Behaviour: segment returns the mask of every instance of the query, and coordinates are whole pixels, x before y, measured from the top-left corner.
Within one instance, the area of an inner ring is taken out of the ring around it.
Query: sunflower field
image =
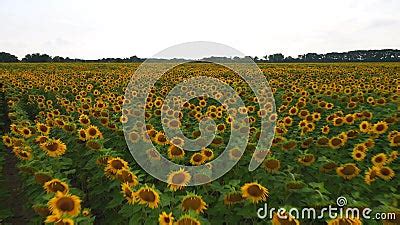
[[[216,78],[232,87],[247,106],[244,110],[251,126],[249,142],[243,155],[236,148],[228,149],[230,158],[240,158],[239,162],[227,173],[218,179],[199,186],[186,186],[190,179],[206,180],[207,176],[193,177],[185,170],[172,171],[168,177],[169,184],[152,177],[136,163],[128,148],[122,127],[126,120],[123,111],[125,89],[139,64],[131,63],[0,63],[2,134],[0,157],[0,224],[35,224],[153,224],[172,225],[229,224],[331,224],[375,224],[400,225],[400,162],[398,158],[400,147],[400,63],[372,63],[258,64],[273,91],[276,107],[276,115],[268,119],[276,121],[275,134],[270,151],[259,152],[262,163],[255,171],[248,171],[248,163],[254,152],[260,133],[260,119],[263,115],[258,106],[258,100],[241,77],[224,67],[209,63],[190,63],[179,66],[163,75],[149,94],[146,104],[146,120],[147,136],[128,135],[130,141],[140,138],[147,138],[155,145],[158,152],[170,160],[182,165],[203,165],[213,160],[225,150],[232,127],[232,121],[223,105],[211,98],[198,97],[186,102],[181,112],[167,112],[177,114],[180,120],[162,121],[170,127],[179,127],[187,138],[194,139],[202,135],[197,124],[204,117],[212,118],[216,124],[216,135],[211,144],[197,153],[183,150],[179,139],[169,140],[166,136],[160,121],[162,112],[169,110],[162,106],[164,99],[173,87],[187,78],[201,75]],[[338,196],[345,196],[348,202],[347,207],[370,208],[375,212],[395,212],[397,219],[371,220],[326,217],[314,220],[274,217],[263,220],[257,217],[257,210],[267,202],[269,208],[294,208],[311,207],[320,208],[335,204]],[[148,150],[148,157],[159,161],[158,154]]]

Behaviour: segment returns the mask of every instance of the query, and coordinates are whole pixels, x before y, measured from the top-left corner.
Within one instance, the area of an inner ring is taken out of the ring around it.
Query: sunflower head
[[[174,221],[174,217],[172,216],[172,212],[168,214],[164,211],[159,215],[159,224],[162,225],[172,225]]]
[[[254,203],[258,203],[260,201],[266,201],[269,193],[268,189],[264,187],[256,182],[250,182],[252,183],[247,183],[245,184],[241,187],[242,195],[244,198],[248,199],[252,202]]]
[[[377,170],[377,175],[384,180],[387,181],[391,180],[395,175],[395,174],[394,170],[389,167],[385,166],[381,167],[380,166]]]
[[[129,184],[131,186],[135,186],[139,184],[137,176],[128,169],[124,168],[122,169],[117,171],[116,176],[116,177],[120,182]]]
[[[372,167],[367,170],[365,174],[364,181],[366,184],[371,185],[372,182],[375,181],[378,176],[378,174],[379,168],[375,167]]]
[[[53,179],[51,180],[46,182],[43,186],[47,193],[55,193],[60,192],[64,194],[68,193],[69,189],[69,187],[67,183],[63,182],[58,179]]]
[[[36,182],[42,185],[43,185],[47,182],[51,180],[52,180],[52,176],[48,173],[44,172],[37,172],[34,174],[34,178]]]
[[[288,214],[286,213],[282,215],[277,216],[279,215],[276,213],[274,213],[272,220],[272,225],[299,225],[300,223],[300,222]]]
[[[201,225],[200,221],[193,215],[192,216],[189,212],[189,214],[182,215],[175,223],[174,225]]]
[[[179,147],[178,147],[175,145],[170,145],[168,148],[168,157],[171,159],[180,159],[184,158],[185,154],[185,151]]]
[[[380,134],[382,134],[386,132],[388,128],[388,126],[386,122],[385,121],[381,121],[373,125],[371,132],[372,132],[379,135]]]
[[[55,196],[48,202],[48,205],[52,214],[57,215],[63,215],[76,216],[80,213],[81,207],[81,201],[79,197],[74,195],[66,194],[61,193],[63,192],[57,192]]]
[[[275,172],[279,171],[280,167],[281,167],[280,160],[273,158],[268,158],[270,159],[266,159],[263,163],[264,168],[269,172],[271,173],[275,173]]]
[[[104,170],[105,170],[106,175],[110,177],[110,178],[114,177],[119,170],[128,169],[129,169],[128,164],[126,161],[118,157],[108,159],[107,164],[107,165]]]
[[[64,154],[66,150],[66,146],[61,140],[57,139],[48,139],[47,141],[41,144],[40,143],[40,147],[48,156],[53,157],[58,157]]]
[[[134,204],[136,200],[135,195],[135,194],[132,190],[131,186],[127,183],[122,183],[121,186],[121,192],[126,200],[127,200],[129,204]]]
[[[378,166],[378,167],[381,166],[385,165],[387,161],[387,155],[384,153],[380,153],[372,157],[371,162],[372,160],[373,165]]]
[[[331,220],[326,223],[329,225],[343,225],[341,224],[346,225],[362,225],[362,223],[360,219],[358,218],[337,218],[332,220]]]
[[[336,170],[337,174],[347,180],[350,180],[359,175],[360,169],[353,163],[348,163],[336,168]]]
[[[224,197],[224,204],[230,206],[236,204],[237,204],[244,201],[245,199],[242,195],[242,193],[240,192],[230,192],[232,193],[227,193]]]
[[[37,204],[39,205],[35,205],[32,207],[35,212],[40,216],[42,217],[46,217],[50,215],[50,211],[47,205],[41,205]]]
[[[191,178],[191,177],[190,173],[186,171],[182,168],[178,169],[180,170],[174,171],[173,171],[168,175],[167,180],[169,188],[173,191],[180,190],[184,188],[190,182]]]
[[[191,158],[190,161],[191,164],[197,166],[202,164],[206,161],[206,157],[202,154],[197,152],[198,153],[194,153]]]
[[[312,154],[306,154],[301,156],[297,159],[299,163],[305,166],[309,166],[313,164],[315,161],[315,156]]]
[[[145,185],[135,192],[134,194],[136,201],[140,204],[147,205],[148,207],[153,209],[158,207],[160,200],[158,192],[152,187]]]
[[[207,209],[207,205],[204,201],[201,196],[190,193],[189,193],[182,199],[181,206],[182,210],[185,211],[193,210],[194,211],[197,213],[202,213]]]

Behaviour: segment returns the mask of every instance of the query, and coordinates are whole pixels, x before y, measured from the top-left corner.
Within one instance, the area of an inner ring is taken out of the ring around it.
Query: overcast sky
[[[28,53],[38,52],[75,58],[93,59],[105,57],[128,57],[134,55],[141,57],[149,57],[166,48],[180,43],[194,41],[212,41],[228,45],[237,49],[247,55],[260,56],[279,52],[291,56],[311,52],[324,53],[334,51],[344,51],[362,49],[400,48],[400,0],[273,0],[248,1],[220,0],[184,1],[164,0],[118,1],[84,0],[0,0],[0,51],[6,51],[21,57]]]

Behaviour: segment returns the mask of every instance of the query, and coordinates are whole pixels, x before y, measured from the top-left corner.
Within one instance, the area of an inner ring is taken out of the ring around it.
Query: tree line
[[[4,52],[0,52],[0,62],[34,62],[32,63],[39,62],[143,62],[145,59],[138,58],[137,56],[132,56],[128,58],[105,58],[93,60],[87,60],[74,58],[74,59],[67,57],[55,56],[53,57],[47,54],[34,53],[25,55],[25,57],[20,60],[15,56],[9,53]]]
[[[400,62],[400,50],[394,49],[384,49],[382,50],[360,50],[344,52],[333,52],[324,54],[310,53],[299,55],[295,58],[290,56],[285,57],[283,54],[279,53],[267,55],[262,58],[247,56],[242,59],[250,58],[256,62],[269,62],[273,63],[290,62]],[[105,58],[93,60],[76,59],[66,58],[58,56],[53,57],[46,54],[35,53],[33,54],[27,54],[21,61],[14,55],[4,52],[0,52],[0,62],[143,62],[146,58],[140,58],[136,56],[132,56],[128,58]],[[216,59],[224,61],[240,61],[240,58],[236,57],[232,58],[222,57],[213,57],[202,59],[204,60],[211,59]]]

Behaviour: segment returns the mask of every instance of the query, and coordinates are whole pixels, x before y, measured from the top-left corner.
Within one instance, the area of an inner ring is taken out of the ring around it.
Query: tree
[[[64,58],[59,56],[55,56],[54,58],[53,56],[52,62],[65,62],[66,60]]]
[[[271,62],[282,62],[284,58],[285,58],[283,54],[279,53],[271,55],[268,56],[268,60]]]
[[[4,52],[0,52],[0,62],[17,62],[19,61],[17,57],[16,56],[9,53]]]
[[[36,53],[32,54],[27,54],[22,60],[22,61],[27,62],[51,62],[52,60],[52,59],[49,55],[45,54]]]

